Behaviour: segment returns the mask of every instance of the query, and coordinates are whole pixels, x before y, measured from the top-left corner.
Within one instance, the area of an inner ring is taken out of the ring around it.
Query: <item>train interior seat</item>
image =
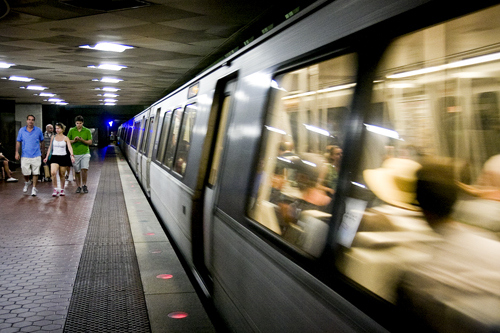
[[[398,284],[406,268],[414,264],[430,260],[430,254],[423,250],[426,243],[441,242],[441,237],[432,231],[423,218],[421,212],[413,211],[387,205],[371,208],[364,212],[361,222],[350,248],[345,248],[338,260],[339,270],[348,277],[379,296],[391,302],[396,302],[396,293]]]
[[[322,253],[325,247],[329,230],[328,221],[332,215],[316,210],[303,210],[299,216],[296,225],[292,224],[288,227],[283,237],[288,241],[314,257],[319,257]]]
[[[254,214],[253,218],[258,221],[264,226],[279,235],[281,235],[281,230],[276,213],[277,205],[274,204],[268,201],[263,200],[256,204],[254,211],[253,209]]]
[[[496,238],[500,241],[500,202],[491,200],[479,199],[474,199],[472,200],[460,200],[455,204],[454,211],[452,216],[454,220],[489,231],[495,234]]]

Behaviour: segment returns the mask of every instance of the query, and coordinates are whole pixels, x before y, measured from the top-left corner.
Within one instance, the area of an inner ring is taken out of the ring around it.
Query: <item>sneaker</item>
[[[28,190],[28,186],[29,187],[31,183],[29,180],[27,183],[26,181],[23,189],[23,191],[25,194]]]
[[[58,190],[56,189],[54,189],[52,195],[54,197],[56,197],[58,194]]]
[[[81,187],[77,187],[76,192],[77,193],[81,193],[82,188]]]
[[[34,188],[33,186],[31,196],[37,196],[37,193],[38,191],[35,186]]]
[[[6,180],[8,182],[17,182],[18,180],[18,179],[11,177]]]
[[[82,185],[84,186],[82,188],[84,193],[88,193],[88,189],[86,185]]]
[[[60,196],[65,196],[65,194],[64,189],[61,189],[59,193]]]

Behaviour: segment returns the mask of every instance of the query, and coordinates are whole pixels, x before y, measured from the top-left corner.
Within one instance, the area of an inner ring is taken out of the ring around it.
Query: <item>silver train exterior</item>
[[[477,1],[465,5],[444,1],[337,0],[315,2],[272,30],[155,103],[119,128],[119,144],[160,218],[202,288],[229,329],[235,332],[292,332],[475,331],[493,331],[500,326],[500,269],[498,260],[500,233],[500,6],[493,2]]]

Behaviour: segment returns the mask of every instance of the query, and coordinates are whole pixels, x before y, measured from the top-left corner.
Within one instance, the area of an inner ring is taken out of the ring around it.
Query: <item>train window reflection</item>
[[[344,247],[336,265],[343,274],[374,294],[397,305],[406,313],[424,323],[430,330],[442,332],[492,330],[500,324],[498,312],[500,305],[500,263],[498,256],[500,249],[500,60],[493,55],[500,52],[500,5],[467,16],[398,38],[389,47],[377,71],[377,78],[373,85],[372,107],[365,122],[364,148],[359,172],[353,174],[353,185],[346,203],[346,211],[338,235],[338,241]]]
[[[173,163],[174,159],[175,150],[177,146],[181,124],[182,117],[183,113],[183,108],[179,108],[174,110],[172,120],[171,130],[169,134],[167,142],[167,146],[163,160],[163,164],[169,168],[172,168]]]
[[[126,143],[129,144],[130,144],[131,138],[132,138],[133,128],[133,124],[132,126],[133,122],[132,121],[128,121],[130,122],[127,124],[128,129],[127,130]]]
[[[173,170],[181,175],[184,175],[186,168],[188,160],[188,154],[190,149],[194,123],[195,122],[196,114],[197,109],[195,105],[187,105],[184,112],[184,116],[182,120],[182,125],[179,136],[180,139],[175,157],[175,161]]]
[[[160,162],[164,159],[163,158],[165,151],[166,140],[168,135],[170,124],[171,117],[172,113],[171,111],[166,111],[163,118],[163,123],[161,127],[159,125],[158,129],[157,138],[159,135],[159,145],[157,151],[156,160]],[[161,135],[160,133],[161,130]]]
[[[136,121],[134,124],[132,136],[131,145],[132,147],[136,148],[137,146],[139,136],[141,127],[141,123],[140,121]]]
[[[336,189],[344,139],[344,124],[347,118],[352,99],[357,67],[357,58],[355,54],[348,54],[286,73],[273,81],[273,92],[264,133],[264,138],[250,202],[249,213],[250,217],[309,255],[317,257],[321,254],[326,244],[332,199]]]

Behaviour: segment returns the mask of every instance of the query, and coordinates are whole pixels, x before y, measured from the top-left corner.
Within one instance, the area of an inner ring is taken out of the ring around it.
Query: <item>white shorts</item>
[[[76,155],[74,156],[75,160],[74,164],[73,162],[74,172],[79,173],[81,172],[81,169],[85,169],[88,170],[89,168],[89,163],[91,155],[89,154],[86,154],[82,155]]]
[[[21,158],[21,166],[22,172],[24,176],[35,175],[40,175],[41,158],[40,156],[32,158],[22,157]]]

